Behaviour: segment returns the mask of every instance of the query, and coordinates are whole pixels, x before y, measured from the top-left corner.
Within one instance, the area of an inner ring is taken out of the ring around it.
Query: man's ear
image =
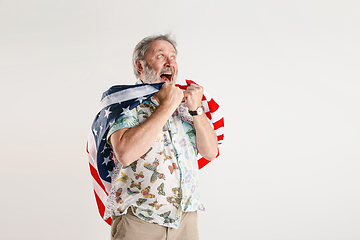
[[[136,60],[135,63],[138,71],[142,74],[143,72],[143,66],[141,61],[140,60]]]

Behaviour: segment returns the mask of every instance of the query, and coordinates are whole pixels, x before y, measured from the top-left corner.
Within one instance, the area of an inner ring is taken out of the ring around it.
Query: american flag
[[[106,140],[107,135],[110,128],[120,116],[125,114],[132,109],[156,93],[164,83],[157,83],[155,84],[121,85],[113,86],[103,94],[100,103],[100,110],[93,121],[86,148],[88,154],[90,171],[92,178],[95,197],[99,212],[102,218],[104,217],[105,208],[105,204],[109,192],[111,188],[111,177],[114,166],[115,156],[111,147]],[[218,104],[204,91],[202,102],[205,114],[211,122],[217,135],[219,146],[224,138],[224,119]],[[198,154],[198,164],[200,169],[210,162]],[[186,89],[191,84],[197,84],[190,80],[186,80],[187,85],[176,85],[182,89]],[[111,218],[103,219],[111,225]]]

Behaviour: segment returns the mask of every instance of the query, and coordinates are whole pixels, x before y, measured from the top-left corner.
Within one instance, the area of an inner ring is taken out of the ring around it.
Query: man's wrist
[[[198,116],[202,115],[204,111],[203,110],[202,106],[199,107],[194,110],[190,110],[189,108],[189,114],[192,116]]]

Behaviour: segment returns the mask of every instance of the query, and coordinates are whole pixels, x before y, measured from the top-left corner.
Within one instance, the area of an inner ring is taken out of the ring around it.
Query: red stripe
[[[94,190],[95,197],[99,212],[102,218],[104,217],[105,209],[105,207],[103,203],[95,191]],[[105,220],[110,226],[112,221],[112,219],[111,218],[107,218],[109,219]]]
[[[105,208],[105,206],[104,205],[95,191],[94,189],[94,191],[95,197],[98,208],[98,210],[102,218],[104,216]]]
[[[209,163],[211,162],[205,159],[206,158],[202,158],[198,160],[198,164],[199,170]]]
[[[218,142],[224,139],[224,134],[217,136],[217,138]]]
[[[87,140],[86,147],[86,151],[89,155],[88,145],[88,141]]]
[[[106,194],[107,192],[104,185],[103,184],[96,169],[95,169],[89,162],[90,170],[92,176],[99,185],[104,191]]]
[[[203,157],[199,159],[198,158],[198,162],[199,170],[205,166],[209,163],[211,162]],[[219,156],[219,148],[218,151],[216,158]]]
[[[107,222],[110,226],[112,222],[112,218],[110,216],[109,218],[104,221]]]
[[[198,84],[191,80],[186,80],[188,79],[185,80],[188,86],[190,86],[192,84],[198,85]]]
[[[184,90],[189,86],[185,85],[182,85],[176,84],[175,86],[179,87],[180,89]]]
[[[192,84],[198,85],[198,84],[191,80],[186,80],[187,85],[182,85],[178,84],[174,85],[176,86],[183,90],[186,90],[188,86],[190,86]],[[207,100],[205,96],[203,94],[202,98],[202,102],[203,101]]]
[[[221,119],[214,123],[213,122],[214,130],[220,129],[218,128],[223,127],[224,127],[224,118],[221,118]]]
[[[208,119],[211,120],[212,118],[212,116],[210,112],[207,112],[205,113]]]
[[[219,105],[212,99],[209,101],[208,102],[209,109],[211,113],[215,112],[219,107]]]

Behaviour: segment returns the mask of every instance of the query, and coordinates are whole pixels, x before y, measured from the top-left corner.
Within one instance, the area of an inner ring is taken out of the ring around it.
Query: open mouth
[[[164,73],[160,75],[160,76],[163,81],[167,81],[171,82],[172,80],[172,73]]]

